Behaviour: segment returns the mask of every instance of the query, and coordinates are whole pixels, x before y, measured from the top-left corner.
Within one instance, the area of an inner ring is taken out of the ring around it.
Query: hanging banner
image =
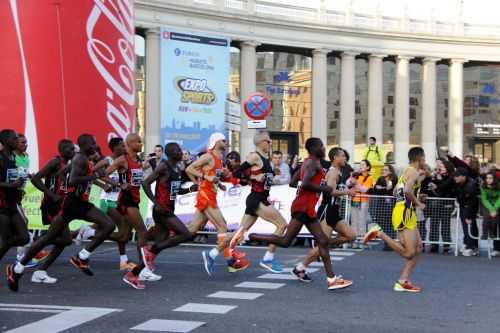
[[[135,128],[135,70],[133,0],[31,0],[1,0],[0,5],[0,43],[2,50],[0,65],[0,74],[3,84],[0,90],[0,116],[3,128],[11,128],[26,135],[31,164],[30,171],[35,172],[57,153],[57,142],[63,138],[76,139],[82,133],[94,134],[99,145],[104,148],[111,137],[124,137]]]
[[[230,43],[228,39],[183,33],[161,29],[161,72],[160,77],[161,95],[160,99],[161,107],[161,145],[170,142],[176,142],[192,153],[197,153],[205,150],[210,135],[214,132],[224,132],[225,114],[225,104],[228,87],[228,81],[230,61],[229,57]]]

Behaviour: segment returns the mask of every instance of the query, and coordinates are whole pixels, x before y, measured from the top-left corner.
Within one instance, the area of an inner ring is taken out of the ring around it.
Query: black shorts
[[[16,204],[16,206],[8,207],[1,207],[0,210],[0,215],[4,215],[10,218],[11,217],[17,214],[21,214],[17,206]]]
[[[245,213],[246,215],[257,216],[256,213],[259,207],[260,203],[261,203],[266,206],[269,206],[270,204],[268,200],[268,193],[264,192],[253,192],[253,191],[247,196],[246,203],[246,208]]]
[[[343,220],[343,218],[340,213],[340,207],[336,205],[327,205],[326,210],[325,216],[326,218],[326,222],[330,227],[335,228],[338,222]]]
[[[76,219],[85,220],[87,219],[87,215],[90,210],[95,207],[92,203],[79,199],[81,198],[76,198],[72,196],[67,196],[64,201],[62,207],[62,217],[65,222],[68,223]]]
[[[126,214],[127,210],[127,208],[135,208],[139,209],[139,204],[140,203],[135,200],[134,199],[130,193],[126,192],[122,192],[122,194],[119,198],[118,207],[121,214]]]
[[[303,212],[294,212],[296,213],[292,213],[292,218],[297,220],[301,222],[305,225],[312,224],[310,223],[318,222],[318,219],[315,217],[311,217],[305,213]]]
[[[48,200],[46,201],[42,201],[42,203],[40,207],[42,219],[42,224],[45,225],[49,225],[52,221],[61,211],[61,204],[57,202],[53,202],[52,200]]]

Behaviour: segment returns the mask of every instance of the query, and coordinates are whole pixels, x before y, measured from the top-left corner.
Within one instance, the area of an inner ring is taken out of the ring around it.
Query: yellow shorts
[[[407,207],[404,202],[397,202],[393,208],[392,217],[392,224],[395,231],[400,231],[404,229],[415,230],[417,227],[417,220],[415,208]]]

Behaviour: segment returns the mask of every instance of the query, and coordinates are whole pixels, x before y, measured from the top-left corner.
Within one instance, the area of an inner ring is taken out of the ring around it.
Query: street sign
[[[269,97],[259,92],[257,92],[250,95],[243,103],[245,113],[250,119],[255,120],[262,120],[266,118],[269,114],[271,109],[271,103]]]

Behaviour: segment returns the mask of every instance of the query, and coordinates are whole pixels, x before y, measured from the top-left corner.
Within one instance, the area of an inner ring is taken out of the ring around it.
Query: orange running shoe
[[[366,245],[369,241],[374,239],[378,236],[378,232],[382,231],[381,227],[377,224],[376,224],[370,228],[370,229],[365,235],[363,239],[363,244]]]
[[[328,278],[327,280],[327,284],[328,290],[332,290],[343,289],[348,287],[352,285],[353,283],[351,280],[343,279],[341,275],[335,275],[333,279]]]
[[[73,266],[79,269],[85,274],[89,276],[93,276],[94,274],[92,270],[90,268],[88,262],[89,264],[89,260],[88,259],[84,260],[80,259],[77,255],[70,258],[70,261]]]
[[[409,281],[402,282],[398,281],[397,281],[394,286],[393,289],[394,291],[403,292],[415,293],[419,293],[421,292],[421,288],[415,286]]]
[[[47,256],[48,258],[49,252],[45,250],[42,250],[38,252],[33,259],[38,260],[36,261],[41,261],[45,259]]]
[[[233,249],[231,253],[232,257],[236,259],[242,259],[246,257],[246,253],[244,252],[239,251],[235,249]]]
[[[250,266],[250,262],[249,260],[245,258],[237,259],[233,257],[227,261],[228,272],[232,273],[244,270]]]

